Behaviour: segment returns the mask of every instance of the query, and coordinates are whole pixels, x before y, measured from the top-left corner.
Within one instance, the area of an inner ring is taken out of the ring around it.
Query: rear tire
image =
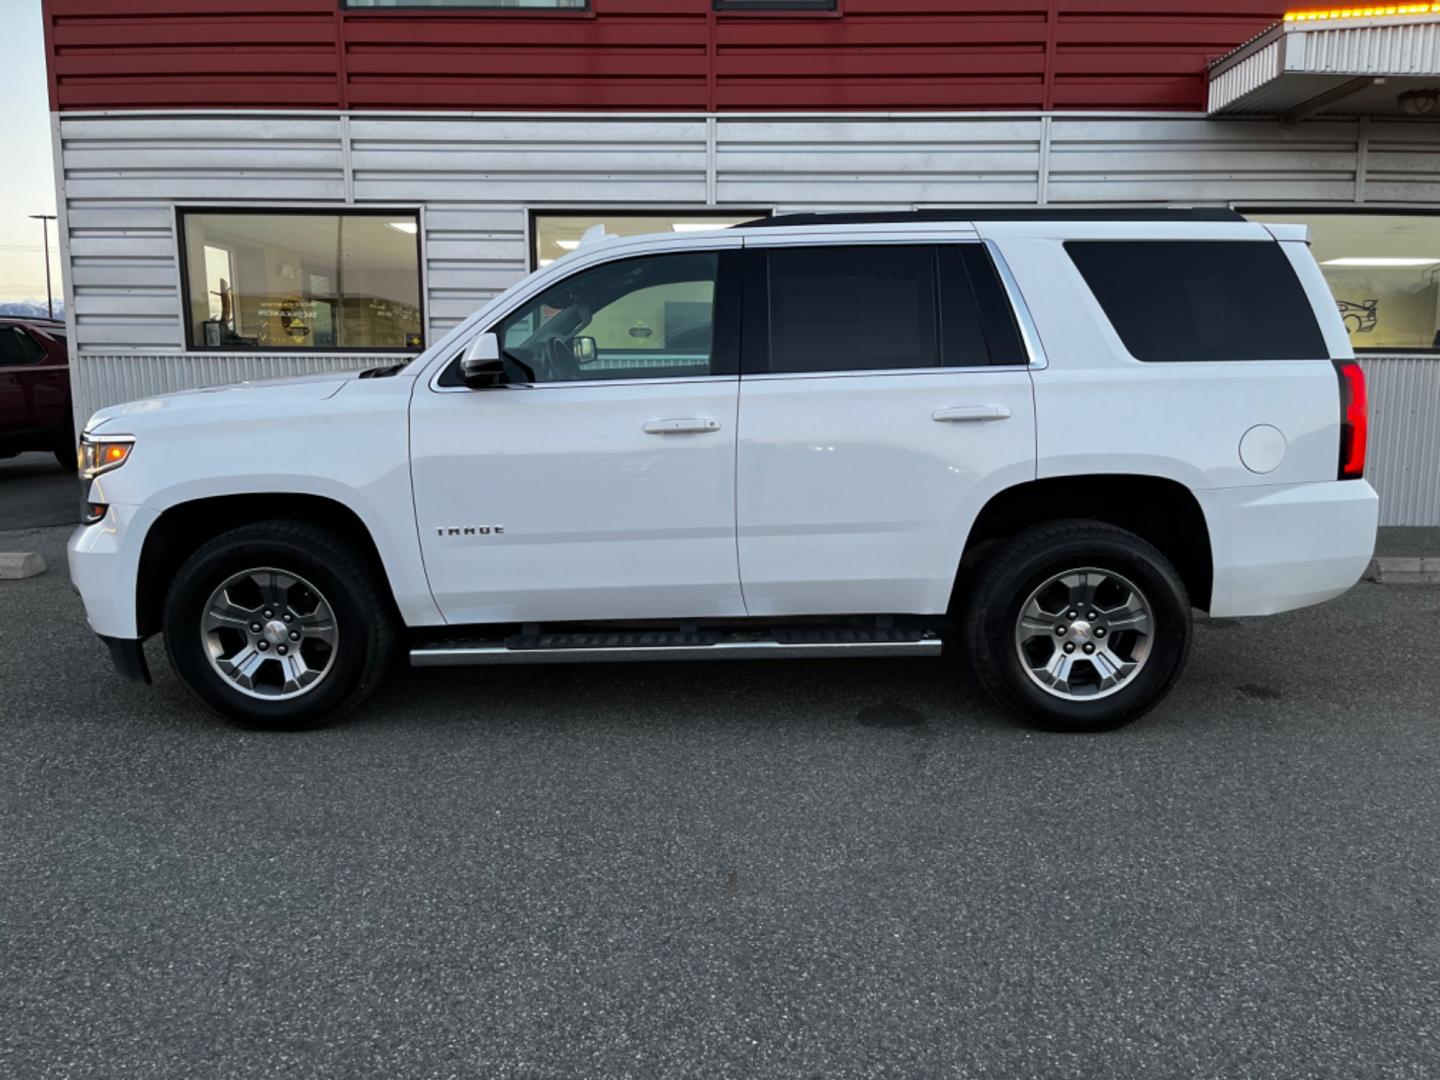
[[[175,671],[190,690],[211,709],[243,726],[274,730],[304,730],[339,718],[366,698],[385,673],[394,647],[395,628],[384,580],[347,541],[326,529],[303,522],[278,520],[238,527],[207,542],[183,563],[167,594],[162,621],[167,653]]]
[[[1167,694],[1185,667],[1192,635],[1192,613],[1186,588],[1171,564],[1155,547],[1126,530],[1095,521],[1064,520],[1033,527],[999,544],[974,572],[962,608],[962,631],[969,662],[981,687],[998,702],[1040,726],[1061,731],[1090,732],[1114,729],[1141,717]]]

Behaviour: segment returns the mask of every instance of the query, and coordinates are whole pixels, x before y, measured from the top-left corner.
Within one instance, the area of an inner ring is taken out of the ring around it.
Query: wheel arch
[[[971,527],[956,577],[954,602],[963,591],[966,576],[992,545],[1028,527],[1064,517],[1101,521],[1131,531],[1159,549],[1174,565],[1186,587],[1193,606],[1208,611],[1213,593],[1214,563],[1208,524],[1201,504],[1189,488],[1172,478],[1138,474],[1101,473],[1072,475],[1031,480],[999,491],[984,505]]]
[[[339,501],[320,495],[292,493],[225,494],[178,503],[166,509],[147,531],[141,552],[136,581],[136,617],[139,636],[144,638],[159,631],[167,583],[185,560],[207,541],[232,528],[258,521],[281,519],[305,521],[326,528],[347,540],[387,585],[391,606],[395,609],[394,584],[370,529],[356,512]]]

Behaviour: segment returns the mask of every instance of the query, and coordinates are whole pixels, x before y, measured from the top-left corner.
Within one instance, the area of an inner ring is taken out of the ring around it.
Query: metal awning
[[[1440,1],[1292,12],[1267,31],[1209,66],[1209,113],[1214,116],[1277,115],[1294,122],[1312,115],[1440,117]]]

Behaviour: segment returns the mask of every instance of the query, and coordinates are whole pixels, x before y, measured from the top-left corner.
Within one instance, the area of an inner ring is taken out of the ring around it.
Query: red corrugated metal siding
[[[44,0],[54,105],[59,109],[247,107],[563,110],[1102,109],[1199,109],[1204,103],[1203,65],[1276,22],[1285,7],[1270,0],[1170,0],[1162,10],[1151,0],[841,0],[841,14],[712,14],[710,0],[593,0],[590,13],[483,12],[456,10],[339,10],[337,0],[66,0]]]

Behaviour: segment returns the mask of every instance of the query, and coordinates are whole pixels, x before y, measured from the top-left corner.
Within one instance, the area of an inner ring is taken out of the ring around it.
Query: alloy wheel
[[[1070,701],[1096,700],[1115,694],[1130,684],[1150,658],[1154,632],[1154,615],[1148,600],[1134,583],[1114,571],[1089,567],[1061,571],[1042,582],[1021,606],[1015,630],[1015,646],[1024,669],[1031,680],[1048,694]]]
[[[268,701],[290,700],[310,692],[320,685],[334,668],[338,639],[334,610],[319,589],[297,574],[274,568],[254,568],[229,576],[211,594],[201,619],[202,643],[213,669],[234,691]]]

